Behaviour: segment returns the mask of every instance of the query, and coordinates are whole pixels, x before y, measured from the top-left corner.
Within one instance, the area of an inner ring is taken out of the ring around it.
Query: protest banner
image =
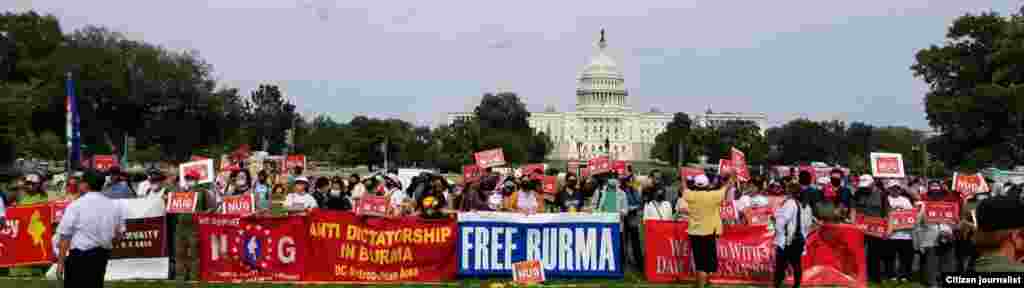
[[[734,147],[732,147],[730,151],[731,157],[732,162],[734,166],[738,180],[743,181],[749,181],[750,177],[749,170],[745,158],[745,154],[740,150]]]
[[[557,176],[542,176],[542,190],[541,192],[549,194],[553,194],[557,193]]]
[[[841,224],[826,224],[811,231],[806,241],[806,251],[801,260],[803,275],[801,284],[807,286],[866,287],[866,268],[862,233],[852,226]],[[727,225],[717,240],[718,272],[710,274],[710,282],[725,285],[772,285],[776,247],[774,243],[774,231],[767,229],[767,225]],[[688,239],[687,228],[688,223],[684,221],[647,220],[644,225],[646,238],[645,245],[646,280],[656,283],[676,283],[695,279],[692,263],[692,250]],[[790,272],[786,282],[792,283],[792,276]]]
[[[301,154],[296,154],[294,155],[287,155],[285,162],[285,170],[290,171],[297,167],[301,167],[306,172],[307,165],[306,156]]]
[[[110,280],[140,279],[169,279],[170,257],[168,248],[170,239],[167,235],[165,204],[161,198],[153,197],[151,198],[125,199],[117,200],[119,205],[124,211],[126,231],[121,238],[113,242],[113,247],[106,272],[105,279]]]
[[[527,260],[513,263],[513,279],[514,283],[519,284],[528,285],[541,283],[545,281],[544,271],[539,260]]]
[[[886,153],[872,152],[870,155],[870,161],[872,174],[874,177],[885,178],[905,178],[905,173],[901,154],[895,153]]]
[[[734,205],[733,201],[728,199],[721,202],[720,209],[720,217],[722,221],[726,221],[733,222],[737,220],[737,212]]]
[[[888,213],[889,225],[889,231],[906,230],[913,228],[917,221],[918,210],[916,208],[907,210],[891,211]]]
[[[310,214],[309,251],[317,251],[318,257],[308,257],[305,272],[307,281],[407,282],[431,282],[451,280],[456,276],[455,248],[457,227],[454,219],[429,220],[413,217],[389,218],[375,217],[363,218],[350,213],[318,210]]]
[[[604,156],[600,156],[591,159],[587,161],[587,168],[590,175],[595,175],[610,172],[612,167],[608,157]]]
[[[967,199],[974,194],[987,192],[991,191],[988,185],[980,173],[964,174],[958,172],[954,172],[953,183],[953,190],[958,192],[962,199]]]
[[[954,225],[959,224],[960,206],[958,202],[942,201],[924,201],[925,221],[930,224],[950,224]]]
[[[8,267],[41,264],[47,264],[51,262],[52,252],[52,235],[53,231],[51,206],[47,204],[31,205],[10,207],[6,209],[6,225],[0,229],[0,267]]]
[[[214,182],[215,173],[214,172],[214,164],[212,159],[206,159],[204,160],[187,162],[179,165],[179,186],[185,186],[185,176],[190,173],[195,173],[199,175],[199,178],[196,184],[205,184]]]
[[[242,195],[224,196],[222,198],[222,207],[221,211],[223,214],[242,215],[247,215],[255,212],[255,197],[253,193],[247,193]]]
[[[686,178],[695,176],[700,175],[704,175],[704,170],[699,168],[691,167],[681,167],[679,170],[680,178],[684,179]]]
[[[483,169],[478,166],[474,164],[464,165],[462,169],[463,169],[463,173],[464,181],[469,182],[478,180],[483,174]]]
[[[887,238],[890,230],[889,227],[889,222],[885,219],[880,217],[872,216],[865,215],[858,213],[857,222],[858,226],[861,227],[864,234],[878,238],[882,238],[883,239]]]
[[[720,159],[719,163],[718,170],[719,175],[723,175],[727,173],[730,173],[735,172],[735,166],[732,160],[730,159]]]
[[[199,236],[200,277],[203,281],[222,282],[253,281],[299,281],[303,279],[304,267],[308,258],[306,254],[309,248],[307,241],[309,230],[305,217],[300,216],[282,217],[243,217],[236,215],[214,214],[196,214]]]
[[[506,164],[502,148],[495,149],[487,150],[474,153],[474,158],[476,163],[479,167],[486,168],[502,166]]]
[[[616,172],[619,175],[625,175],[627,171],[627,167],[629,166],[629,162],[622,160],[614,160],[612,164],[612,170]]]
[[[190,214],[196,212],[198,201],[198,194],[191,192],[172,192],[167,194],[168,198],[167,202],[166,213],[173,214]]]
[[[52,223],[56,224],[60,222],[67,207],[71,202],[68,198],[63,200],[59,200],[50,202],[52,215],[51,217]]]
[[[621,232],[619,215],[615,213],[571,214],[562,213],[525,215],[516,213],[490,212],[459,213],[458,239],[457,244],[458,272],[460,276],[512,276],[513,263],[528,260],[541,260],[545,276],[562,278],[595,277],[622,278],[623,274],[620,236]]]
[[[359,215],[376,216],[386,216],[390,205],[389,199],[383,196],[369,196],[369,195],[361,198],[357,204],[355,211],[355,214]]]

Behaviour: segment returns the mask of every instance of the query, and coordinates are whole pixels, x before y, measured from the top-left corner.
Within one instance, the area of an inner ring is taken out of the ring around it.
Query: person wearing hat
[[[318,208],[318,202],[309,192],[310,181],[304,176],[300,176],[295,178],[293,189],[293,192],[287,195],[285,201],[285,207],[292,212],[299,212],[314,208]]]
[[[56,231],[60,236],[60,251],[57,264],[57,273],[65,279],[66,283],[74,283],[74,287],[102,287],[108,262],[110,257],[113,241],[121,236],[125,230],[125,217],[123,209],[118,202],[103,196],[98,190],[105,182],[102,176],[93,171],[87,171],[84,176],[84,181],[79,185],[83,195],[67,207]]]
[[[1024,265],[1018,260],[1024,256],[1024,220],[1018,217],[1012,217],[1024,209],[1024,202],[1016,195],[1001,195],[987,199],[980,202],[975,213],[977,220],[977,230],[973,238],[979,254],[974,266],[975,272],[1024,272]]]
[[[109,171],[110,179],[110,183],[105,195],[112,199],[129,199],[135,197],[135,193],[128,181],[128,175],[117,166],[113,166]]]
[[[139,182],[137,190],[136,188],[137,197],[141,198],[150,197],[162,197],[166,192],[166,188],[162,184],[166,178],[160,170],[154,167],[147,169],[146,173],[148,177],[145,181]]]
[[[173,272],[172,277],[182,281],[186,281],[198,279],[199,259],[199,255],[198,244],[196,235],[197,231],[193,219],[192,214],[179,214],[174,217],[170,217],[171,223],[169,223],[173,229],[173,237],[175,246],[174,253],[174,260],[172,264],[175,268]],[[199,172],[193,170],[187,172],[184,176],[185,181],[180,192],[190,193],[194,193],[197,198],[195,212],[212,212],[217,206],[209,206],[208,199],[210,192],[215,189],[210,189],[210,184],[197,184],[200,177]]]
[[[694,189],[689,188],[688,184],[683,184],[683,194],[681,198],[688,210],[689,220],[687,231],[691,244],[694,268],[697,273],[696,282],[696,288],[703,288],[707,283],[709,274],[717,272],[717,238],[722,232],[722,220],[720,214],[720,207],[726,199],[727,191],[735,185],[735,177],[731,174],[722,175],[727,178],[722,185],[716,189],[710,186],[710,181],[706,175],[694,175]]]

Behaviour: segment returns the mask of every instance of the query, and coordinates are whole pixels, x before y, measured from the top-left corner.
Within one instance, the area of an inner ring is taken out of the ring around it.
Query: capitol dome
[[[623,85],[624,79],[614,59],[606,52],[607,44],[603,28],[600,39],[597,44],[598,48],[597,52],[584,67],[577,80],[577,103],[576,107],[578,111],[591,111],[612,112],[629,110],[627,99],[628,94]]]

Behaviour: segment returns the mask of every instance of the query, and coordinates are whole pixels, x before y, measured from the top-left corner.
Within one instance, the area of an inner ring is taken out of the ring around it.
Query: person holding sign
[[[318,202],[309,192],[309,180],[305,177],[300,176],[295,178],[293,189],[293,192],[287,195],[285,201],[285,207],[291,212],[303,212],[309,209],[318,208]]]
[[[192,214],[187,213],[183,213],[172,217],[170,225],[174,230],[174,234],[175,254],[173,262],[175,266],[174,274],[177,279],[181,281],[187,281],[198,279],[199,257],[198,242],[196,236],[197,231],[193,219]],[[195,212],[212,212],[208,208],[206,199],[208,196],[209,184],[197,184],[200,177],[199,172],[195,170],[187,171],[184,177],[185,182],[182,193],[194,193],[196,200]]]
[[[720,208],[726,196],[726,192],[734,186],[736,180],[734,174],[725,174],[726,180],[720,188],[716,189],[710,187],[709,179],[704,175],[694,176],[695,190],[691,190],[683,181],[683,194],[681,199],[686,202],[689,214],[688,236],[691,242],[692,255],[696,274],[696,288],[702,288],[707,284],[708,274],[717,272],[717,238],[722,232],[722,222]]]
[[[908,282],[912,273],[914,254],[911,231],[905,229],[891,232],[887,241],[892,253],[888,253],[883,261],[889,267],[889,273],[888,278],[891,280],[898,280],[902,282]],[[906,211],[913,210],[914,206],[908,193],[895,179],[889,179],[885,186],[888,191],[888,202],[890,211]],[[895,266],[898,255],[899,266]]]
[[[925,215],[927,207],[919,212],[917,225],[915,226],[913,238],[916,249],[924,252],[921,263],[922,284],[931,287],[938,286],[941,280],[939,274],[944,273],[955,272],[955,254],[953,248],[954,233],[952,225],[941,223],[927,223]],[[939,202],[959,203],[950,192],[944,189],[938,181],[931,181],[927,187],[927,192],[922,195],[926,202],[934,201]]]

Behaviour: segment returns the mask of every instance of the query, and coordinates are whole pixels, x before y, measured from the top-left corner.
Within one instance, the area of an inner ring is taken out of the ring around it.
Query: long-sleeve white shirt
[[[70,204],[66,209],[57,230],[62,239],[70,240],[70,249],[87,250],[97,248],[112,249],[113,239],[125,230],[125,217],[123,209],[118,202],[103,195],[98,192],[88,192]]]
[[[776,246],[784,248],[789,241],[790,237],[796,233],[796,221],[798,205],[796,200],[792,199],[786,199],[782,206],[775,213],[775,242]],[[806,206],[800,211],[801,221],[801,232],[806,240],[814,220],[810,207]]]

